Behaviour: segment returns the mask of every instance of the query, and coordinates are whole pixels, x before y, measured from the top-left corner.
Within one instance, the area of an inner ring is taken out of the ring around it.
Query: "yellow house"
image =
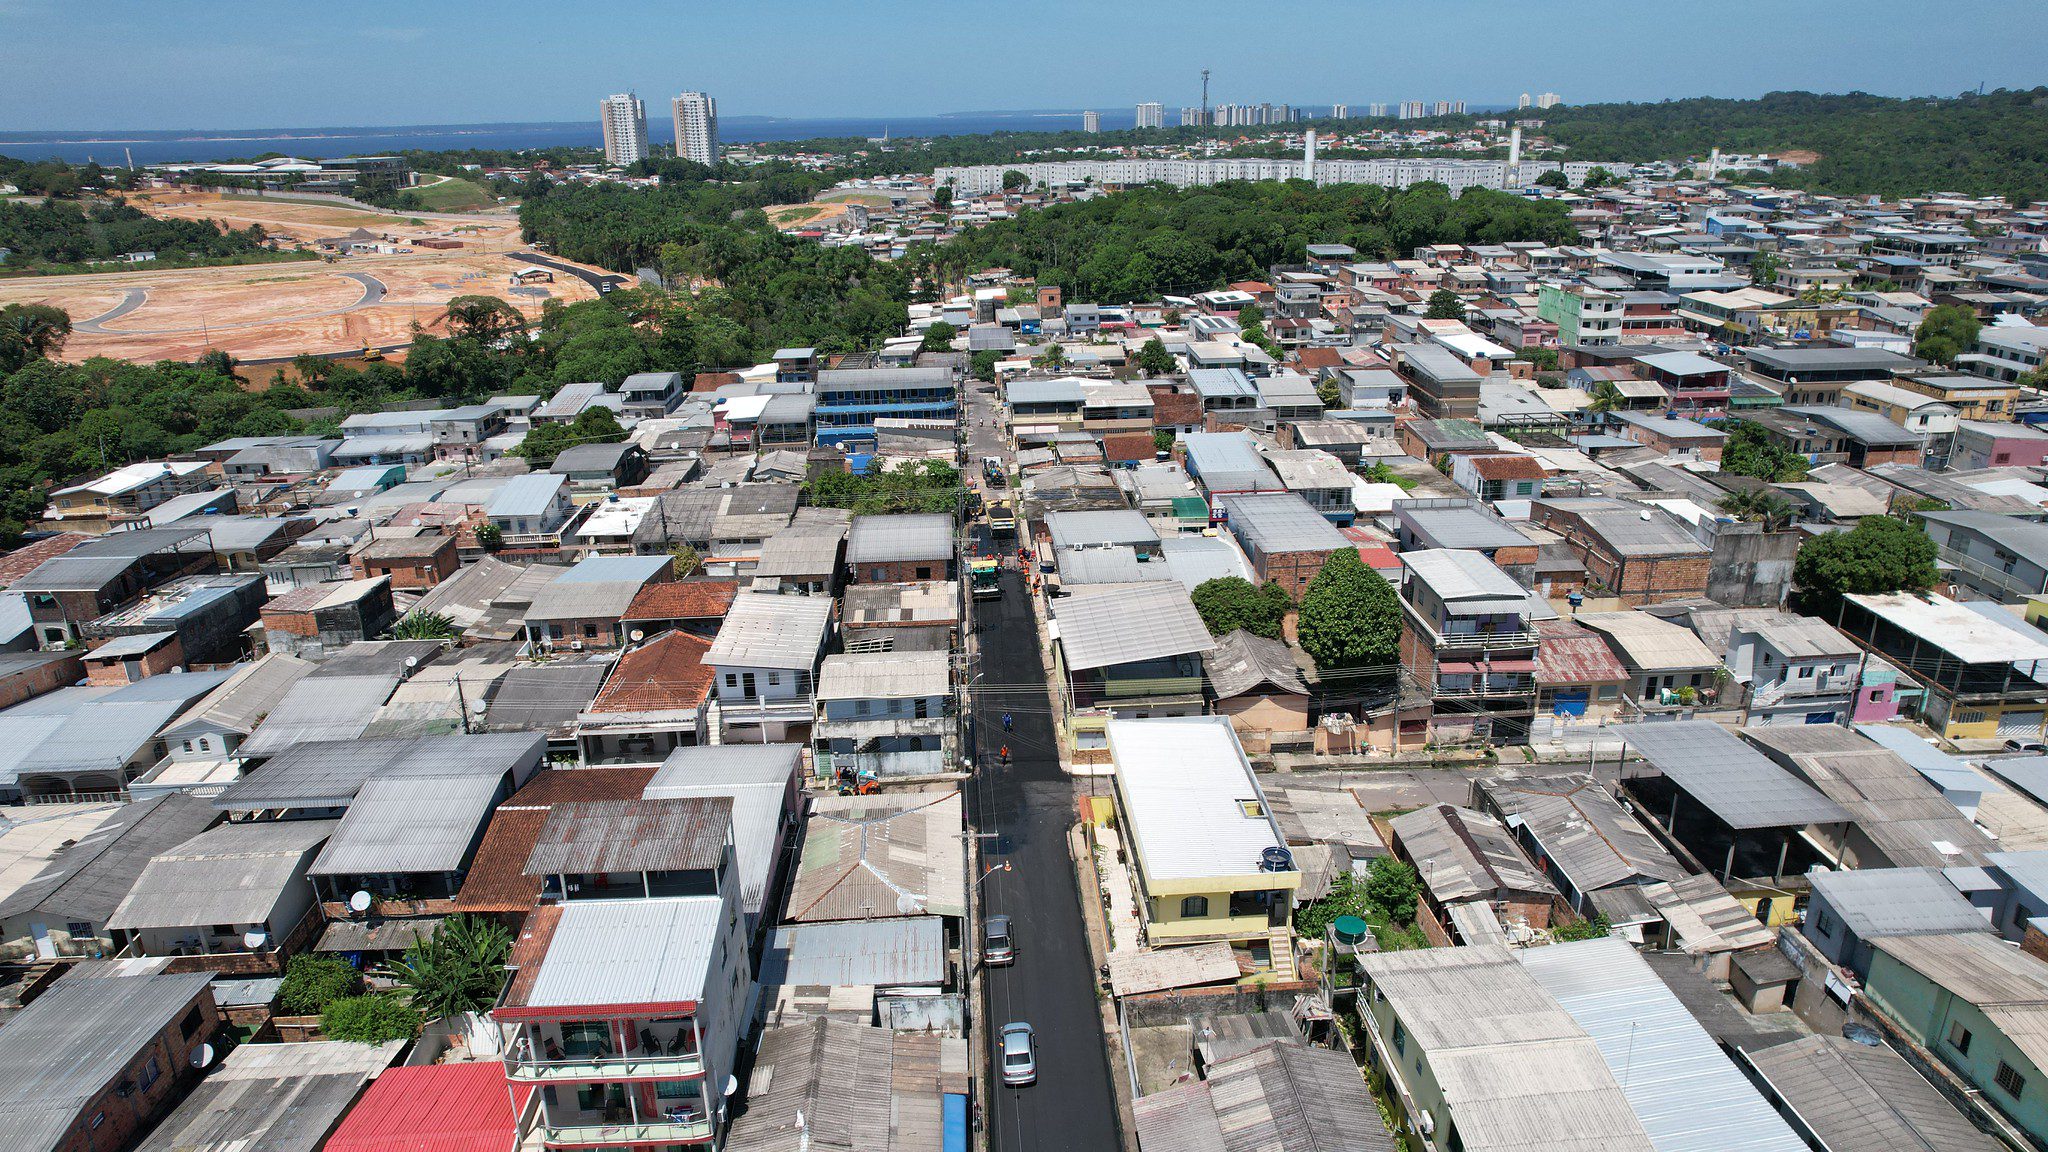
[[[1275,971],[1292,970],[1291,915],[1301,878],[1228,718],[1203,716],[1108,721],[1107,727],[1119,814],[1147,943],[1153,946],[1216,941],[1270,948]]]
[[[2048,718],[2048,684],[2039,678],[2048,675],[2048,637],[2000,609],[1983,614],[1938,594],[1905,592],[1881,595],[1846,595],[1836,626],[1864,647],[1899,666],[1909,680],[1923,689],[1918,717],[1945,741],[2041,738]]]
[[[2020,394],[2016,385],[1972,375],[1948,373],[1934,373],[1920,376],[1897,376],[1893,382],[1897,386],[1932,397],[1954,407],[1960,420],[2001,422],[2008,419]]]

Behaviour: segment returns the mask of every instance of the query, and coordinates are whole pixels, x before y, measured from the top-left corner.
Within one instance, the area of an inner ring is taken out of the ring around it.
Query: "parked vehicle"
[[[2028,737],[2015,737],[2006,739],[2003,744],[2005,748],[2012,751],[2037,754],[2048,753],[2048,743],[2040,739]]]
[[[1019,1022],[1005,1025],[1000,1032],[1002,1083],[1006,1086],[1017,1087],[1028,1086],[1036,1081],[1036,1069],[1034,1035],[1030,1025]]]
[[[1015,960],[1014,943],[1011,934],[1011,918],[1006,915],[993,915],[988,917],[985,924],[983,953],[985,964],[991,967],[1012,965]]]

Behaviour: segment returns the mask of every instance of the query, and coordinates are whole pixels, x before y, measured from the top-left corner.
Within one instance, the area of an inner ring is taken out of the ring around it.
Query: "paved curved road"
[[[599,273],[532,251],[518,251],[505,254],[508,259],[571,275],[583,281],[601,295],[633,283],[630,278],[616,275]]]
[[[374,276],[357,272],[342,272],[336,274],[355,281],[363,288],[363,294],[357,301],[342,307],[298,315],[238,323],[206,325],[204,330],[221,331],[255,328],[345,314],[377,305],[383,301],[387,293],[386,285]],[[105,313],[74,324],[74,331],[113,336],[145,336],[180,335],[203,331],[197,327],[170,329],[105,329],[105,324],[130,314],[146,302],[148,290],[144,288],[128,288],[119,304]]]

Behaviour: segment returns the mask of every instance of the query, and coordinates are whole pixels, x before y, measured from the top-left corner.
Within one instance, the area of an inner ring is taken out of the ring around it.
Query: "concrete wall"
[[[1706,596],[1728,607],[1777,607],[1789,589],[1799,536],[1793,532],[1764,533],[1758,524],[1745,523],[1719,525],[1714,537]]]

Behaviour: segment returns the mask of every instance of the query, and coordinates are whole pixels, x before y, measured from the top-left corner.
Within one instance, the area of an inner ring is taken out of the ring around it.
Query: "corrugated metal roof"
[[[476,774],[426,777],[405,775],[374,777],[363,783],[333,835],[310,870],[310,875],[349,875],[451,872],[464,868],[503,786],[502,777]]]
[[[310,675],[302,678],[284,693],[240,751],[249,757],[274,756],[301,744],[351,740],[362,735],[402,678],[393,672],[364,675]]]
[[[865,919],[894,915],[964,916],[966,879],[962,845],[962,799],[957,789],[948,791],[814,798],[785,920],[795,922]]]
[[[1172,574],[1165,564],[1156,565],[1149,569],[1139,561],[1135,549],[1127,546],[1062,549],[1055,554],[1061,586],[1092,584],[1114,584],[1143,583],[1155,573],[1159,579],[1173,579]]]
[[[128,1065],[207,992],[211,973],[171,974],[162,972],[162,959],[93,962],[81,963],[6,1022],[0,1053],[0,1145],[12,1152],[47,1152],[62,1145],[62,1138],[96,1096],[111,1090]]]
[[[335,830],[335,820],[246,822],[220,825],[152,858],[108,922],[110,928],[135,929],[254,924],[264,923],[294,885],[305,886],[304,863]]]
[[[670,898],[573,901],[563,904],[544,958],[523,1003],[530,1008],[684,1003],[701,1000],[724,918],[724,902],[714,895]]]
[[[222,809],[246,811],[275,808],[343,807],[350,802],[370,778],[381,776],[445,777],[477,775],[495,778],[535,767],[546,742],[541,734],[522,732],[317,742],[293,747],[226,789],[213,803]]]
[[[1129,822],[1128,834],[1147,877],[1156,881],[1251,875],[1260,872],[1262,852],[1285,844],[1265,805],[1264,798],[1226,717],[1190,717],[1109,721],[1107,731],[1118,793]],[[1249,814],[1244,803],[1250,802],[1257,814]]]
[[[1709,874],[1698,874],[1675,882],[1647,885],[1642,888],[1643,897],[1670,926],[1678,939],[1680,949],[1689,955],[1739,951],[1770,944],[1776,939],[1775,931],[1764,926]]]
[[[852,523],[847,545],[847,557],[850,564],[878,563],[951,559],[954,552],[953,522],[951,516],[944,514],[893,515],[857,516]]]
[[[1119,950],[1110,954],[1107,961],[1112,992],[1119,998],[1164,990],[1218,984],[1234,984],[1241,976],[1234,951],[1227,942],[1213,942],[1183,947],[1137,950]]]
[[[519,1119],[515,1101],[523,1104],[531,1088],[508,1090],[502,1065],[492,1061],[395,1067],[379,1075],[323,1146],[322,1152],[511,1152],[519,1143]]]
[[[947,696],[951,690],[951,655],[945,651],[834,654],[823,659],[815,694],[820,701],[874,699],[903,699]]]
[[[1579,612],[1572,620],[1605,635],[1628,666],[1638,672],[1697,671],[1718,667],[1721,659],[1710,650],[1688,629],[1639,610],[1610,612]]]
[[[1215,644],[1184,586],[1170,582],[1152,582],[1135,585],[1085,585],[1053,603],[1053,617],[1069,669],[1081,671],[1167,657],[1199,655],[1211,651]]]
[[[573,801],[554,805],[542,826],[524,872],[531,876],[598,873],[714,869],[721,863],[731,832],[731,801],[720,796],[664,799]]]
[[[1325,516],[1293,491],[1225,495],[1216,501],[1228,512],[1230,528],[1260,554],[1337,551],[1350,546],[1348,541]]]
[[[1494,805],[1507,815],[1507,823],[1534,839],[1539,849],[1583,894],[1638,880],[1677,881],[1688,875],[1684,867],[1636,818],[1589,776],[1493,780],[1480,784]]]
[[[817,1018],[801,1024],[765,1029],[753,1069],[746,1112],[733,1122],[726,1148],[731,1152],[927,1152],[941,1146],[944,1096],[968,1091],[966,1039],[900,1032],[839,1019]]]
[[[1422,581],[1446,606],[1462,613],[1496,613],[1519,612],[1527,602],[1529,592],[1479,552],[1467,550],[1427,549],[1400,553],[1399,559],[1414,577]]]
[[[62,850],[33,878],[0,901],[0,919],[11,920],[35,911],[62,920],[103,924],[121,902],[152,857],[202,833],[219,815],[205,800],[175,792],[123,805],[93,830]]]
[[[1908,1063],[1888,1047],[1863,1045],[1840,1037],[1812,1036],[1769,1047],[1742,1050],[1743,1058],[1755,1068],[1796,1117],[1830,1149],[1859,1152],[2003,1152],[2005,1146],[1976,1128]]]
[[[1629,724],[1610,729],[1637,753],[1734,830],[1793,827],[1816,823],[1846,823],[1852,814],[1792,775],[1714,722],[1695,720]]]
[[[1594,1040],[1502,946],[1484,945],[1362,955],[1357,964],[1385,997],[1434,1072],[1466,1152],[1653,1152],[1654,1146]]]
[[[513,477],[500,486],[485,506],[486,515],[494,518],[513,517],[534,517],[544,515],[557,499],[567,482],[563,476],[547,473],[531,473]]]
[[[786,925],[774,931],[761,958],[759,981],[763,986],[802,985],[837,987],[942,985],[948,974],[943,924],[938,917],[915,917]]]
[[[1149,520],[1141,513],[1132,509],[1106,510],[1054,511],[1046,513],[1043,519],[1054,547],[1064,549],[1096,547],[1105,545],[1150,546],[1158,544],[1159,536]]]
[[[1506,898],[1515,894],[1556,895],[1556,885],[1526,862],[1504,825],[1485,813],[1441,803],[1397,816],[1390,822],[1396,841],[1421,872],[1425,886],[1439,904]]]
[[[118,773],[118,766],[136,757],[168,723],[194,701],[225,682],[234,672],[232,668],[152,676],[117,688],[69,687],[19,704],[0,715],[0,780],[11,783],[36,774]]]
[[[1992,926],[1984,913],[1974,908],[1936,868],[1861,868],[1850,871],[1813,871],[1807,876],[1813,890],[1857,937],[1867,940],[1888,936],[1990,931]]]
[[[144,1140],[136,1152],[315,1152],[371,1079],[388,1067],[405,1044],[400,1040],[379,1045],[315,1042],[250,1044],[235,1048]],[[221,984],[215,983],[216,999],[220,999]]]
[[[542,732],[567,729],[596,697],[612,667],[610,660],[561,662],[513,668],[495,682],[486,697],[485,723],[488,730]]]
[[[1805,1152],[1806,1146],[1628,943],[1612,937],[1523,950],[1516,954],[1529,974],[1591,1035],[1658,1152]]]
[[[737,596],[703,662],[708,665],[755,668],[811,669],[816,665],[831,622],[833,603],[829,597],[787,596],[744,592]]]

